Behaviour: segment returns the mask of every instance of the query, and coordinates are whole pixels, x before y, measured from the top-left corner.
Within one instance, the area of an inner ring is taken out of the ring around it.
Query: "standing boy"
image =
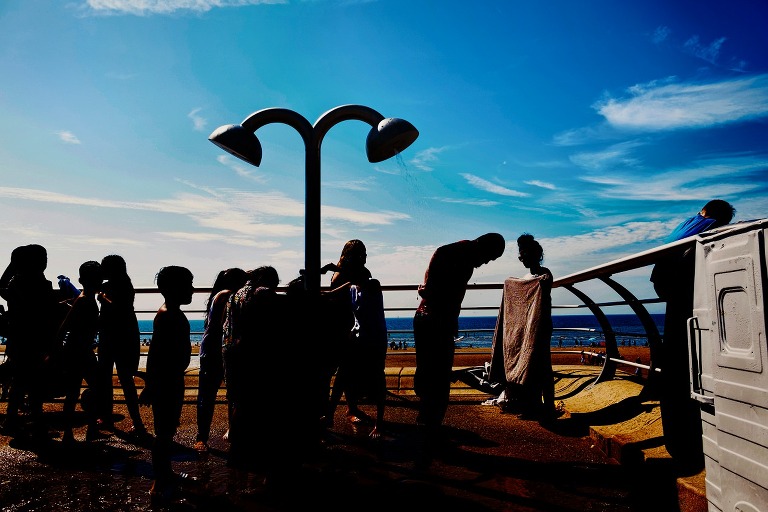
[[[191,358],[190,323],[180,307],[191,303],[193,292],[193,275],[187,268],[178,266],[162,267],[156,277],[157,286],[165,301],[156,314],[153,324],[153,333],[148,353],[146,377],[146,387],[141,400],[145,405],[148,401],[152,408],[155,438],[152,450],[152,463],[155,480],[150,492],[153,500],[168,500],[174,496],[180,479],[172,472],[171,459],[171,449],[174,436],[179,425],[184,396],[184,377]]]

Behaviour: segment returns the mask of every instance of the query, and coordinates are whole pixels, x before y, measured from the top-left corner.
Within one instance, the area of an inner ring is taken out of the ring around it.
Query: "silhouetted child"
[[[155,438],[152,449],[152,463],[155,479],[150,492],[152,500],[168,500],[173,498],[182,478],[173,473],[171,462],[171,449],[174,436],[179,425],[184,396],[184,376],[191,358],[190,324],[180,305],[191,304],[193,292],[193,275],[187,268],[176,266],[162,267],[156,277],[157,286],[165,301],[154,318],[152,338],[148,353],[146,376],[146,387],[140,398],[142,404],[150,404],[152,408]]]
[[[87,261],[79,267],[79,281],[83,288],[79,296],[75,299],[69,312],[59,329],[59,339],[63,339],[62,355],[65,398],[63,407],[64,425],[63,442],[74,442],[73,428],[75,407],[79,398],[88,420],[88,428],[85,440],[91,440],[98,436],[98,428],[96,422],[96,413],[93,403],[88,401],[100,390],[93,388],[98,386],[97,379],[97,361],[94,349],[98,328],[99,309],[96,298],[102,283],[101,265],[95,261]],[[80,392],[83,380],[88,383],[89,389],[80,399]]]

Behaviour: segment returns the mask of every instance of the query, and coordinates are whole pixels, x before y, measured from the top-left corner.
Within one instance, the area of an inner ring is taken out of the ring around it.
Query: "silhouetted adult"
[[[356,350],[357,344],[353,343],[350,336],[355,320],[348,291],[349,285],[359,285],[371,278],[371,273],[365,265],[367,258],[366,247],[362,241],[354,239],[345,243],[339,260],[334,269],[330,284],[332,290],[342,286],[346,287],[339,297],[337,314],[331,315],[329,330],[332,336],[337,337],[330,342],[338,348],[339,359],[331,395],[327,417],[329,426],[333,424],[334,411],[340,402],[342,395],[345,395],[347,404],[347,419],[353,423],[361,423],[365,418],[365,414],[358,408],[354,374],[359,361],[359,355]]]
[[[416,355],[415,391],[419,399],[419,409],[417,423],[425,428],[426,441],[433,439],[442,424],[449,402],[455,346],[454,340],[458,332],[458,321],[467,285],[475,269],[501,256],[505,248],[505,241],[502,235],[495,233],[487,233],[474,240],[463,240],[439,247],[433,254],[425,273],[424,282],[418,289],[421,300],[414,317],[414,339]]]
[[[386,389],[384,371],[387,342],[387,335],[380,284],[374,279],[366,266],[367,254],[366,248],[362,240],[354,239],[345,243],[330,284],[331,290],[342,289],[340,294],[338,315],[331,315],[331,330],[339,339],[333,343],[338,344],[340,357],[327,414],[327,424],[332,425],[334,413],[343,393],[347,398],[347,419],[353,423],[369,422],[370,418],[357,406],[363,397],[370,397],[377,405],[377,417],[370,437],[379,438],[383,421]]]
[[[537,280],[541,291],[541,305],[537,321],[535,341],[531,355],[528,376],[524,381],[522,388],[522,398],[528,411],[543,420],[547,420],[557,417],[557,411],[555,405],[555,382],[552,367],[551,343],[552,337],[552,273],[548,268],[541,265],[544,260],[544,250],[536,239],[530,233],[524,233],[517,238],[518,259],[530,272],[523,277],[524,280]]]
[[[657,295],[666,302],[663,339],[661,347],[660,377],[661,389],[660,406],[666,449],[683,467],[692,472],[700,470],[704,464],[701,421],[698,403],[690,397],[689,368],[687,333],[687,319],[693,315],[694,272],[695,266],[695,247],[687,247],[666,257],[654,266],[651,277]],[[735,208],[725,200],[715,199],[706,203],[699,213],[681,222],[664,241],[669,243],[729,224],[735,215]]]
[[[32,433],[43,435],[45,428],[42,421],[42,407],[44,387],[47,383],[42,372],[46,358],[55,350],[55,337],[60,319],[57,312],[57,296],[50,281],[46,279],[44,272],[47,267],[47,251],[42,245],[33,244],[19,247],[12,251],[10,263],[0,278],[0,295],[7,301],[8,330],[6,344],[6,356],[11,367],[11,382],[5,420],[3,427],[7,433],[18,434],[23,426],[19,414],[19,409],[26,401],[30,409],[30,417],[32,421]]]
[[[300,444],[294,439],[295,429],[285,425],[297,425],[301,416],[298,405],[290,398],[303,396],[299,377],[292,372],[296,367],[293,360],[301,356],[285,346],[291,323],[298,320],[289,317],[287,296],[276,292],[280,277],[272,266],[264,266],[251,271],[248,281],[228,300],[225,324],[224,360],[228,399],[232,399],[232,414],[229,438],[229,465],[237,470],[264,474],[267,486],[280,485],[288,481],[288,474],[298,466]],[[264,421],[263,411],[267,411],[280,421]]]
[[[212,286],[212,290],[206,302],[206,310],[204,322],[204,331],[199,352],[199,374],[197,404],[197,431],[195,447],[198,451],[206,451],[209,438],[217,393],[224,379],[224,366],[222,353],[225,310],[228,299],[247,282],[247,273],[241,268],[230,268],[219,272]]]
[[[140,331],[134,307],[135,291],[127,271],[126,263],[123,257],[114,254],[105,256],[100,263],[105,281],[102,285],[98,299],[100,303],[98,359],[100,378],[104,383],[100,414],[106,428],[112,428],[113,395],[112,390],[113,367],[116,368],[117,374],[123,393],[127,409],[132,422],[131,432],[139,436],[146,436],[146,431],[139,409],[138,396],[134,378],[138,370],[141,350]]]

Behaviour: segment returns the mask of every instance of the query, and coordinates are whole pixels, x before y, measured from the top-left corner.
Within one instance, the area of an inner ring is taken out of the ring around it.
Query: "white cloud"
[[[216,8],[238,7],[265,4],[285,4],[288,0],[86,0],[84,7],[86,11],[98,14],[125,14],[138,15],[169,14],[179,11],[206,12]]]
[[[477,176],[463,172],[461,175],[471,185],[483,191],[499,195],[514,197],[527,197],[531,194],[524,193],[495,184]]]
[[[523,183],[533,186],[547,189],[551,190],[555,190],[557,188],[554,184],[537,180],[529,180],[531,181],[526,181]]]
[[[341,220],[361,225],[373,226],[374,225],[389,225],[402,220],[407,220],[411,218],[409,215],[397,212],[366,212],[339,207],[331,206],[323,206],[322,211],[322,218],[326,220]]]
[[[445,146],[440,148],[428,148],[417,153],[414,158],[409,161],[410,164],[419,169],[426,171],[432,171],[433,167],[430,165],[438,160],[437,155],[446,150]]]
[[[202,109],[200,108],[196,108],[189,112],[187,116],[192,120],[193,124],[193,128],[197,131],[204,131],[207,124],[207,119],[206,119],[198,114]]]
[[[197,190],[207,191],[203,194],[185,192],[177,193],[172,198],[157,199],[147,202],[114,201],[95,198],[87,198],[40,190],[4,187],[0,187],[0,198],[113,209],[122,209],[180,215],[189,218],[204,231],[193,236],[207,237],[212,235],[205,233],[211,231],[249,236],[295,237],[303,234],[304,203],[290,198],[279,192],[265,192],[259,193],[230,189],[215,189],[208,193],[206,188],[189,185]],[[396,222],[411,219],[409,215],[391,211],[369,212],[323,205],[322,218],[326,220],[339,220],[366,227],[389,225]]]
[[[686,168],[676,168],[653,174],[652,179],[648,175],[624,173],[613,171],[608,175],[581,177],[585,181],[602,186],[593,192],[599,197],[629,200],[664,201],[698,200],[705,201],[715,197],[727,198],[746,195],[749,191],[759,186],[754,180],[744,180],[736,179],[741,175],[766,172],[768,161],[764,161],[738,157],[729,159],[724,158],[710,161],[703,161]]]
[[[651,131],[706,127],[720,124],[738,122],[768,115],[768,74],[763,74],[745,78],[705,83],[680,83],[654,82],[634,86],[629,89],[630,97],[618,99],[610,98],[600,101],[593,106],[613,127],[641,131]]]
[[[445,198],[434,198],[438,201],[455,204],[463,204],[473,206],[492,207],[501,204],[497,201],[478,199],[467,199]]]
[[[222,155],[218,155],[216,158],[219,163],[228,167],[235,172],[238,176],[249,179],[261,184],[264,184],[268,182],[268,178],[263,174],[254,174],[255,167],[243,164],[242,161],[233,157],[228,154],[224,154]]]
[[[70,144],[81,144],[81,142],[75,134],[69,131],[60,131],[56,133],[63,142]]]

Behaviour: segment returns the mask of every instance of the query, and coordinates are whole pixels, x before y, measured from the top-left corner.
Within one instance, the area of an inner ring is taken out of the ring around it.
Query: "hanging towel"
[[[492,344],[492,359],[489,373],[491,382],[497,382],[523,386],[527,384],[535,368],[532,364],[539,350],[549,350],[549,340],[546,340],[546,348],[542,342],[537,344],[538,339],[549,334],[541,321],[543,314],[551,314],[544,310],[544,297],[541,280],[537,279],[522,279],[510,277],[505,280],[502,301],[499,311]]]

